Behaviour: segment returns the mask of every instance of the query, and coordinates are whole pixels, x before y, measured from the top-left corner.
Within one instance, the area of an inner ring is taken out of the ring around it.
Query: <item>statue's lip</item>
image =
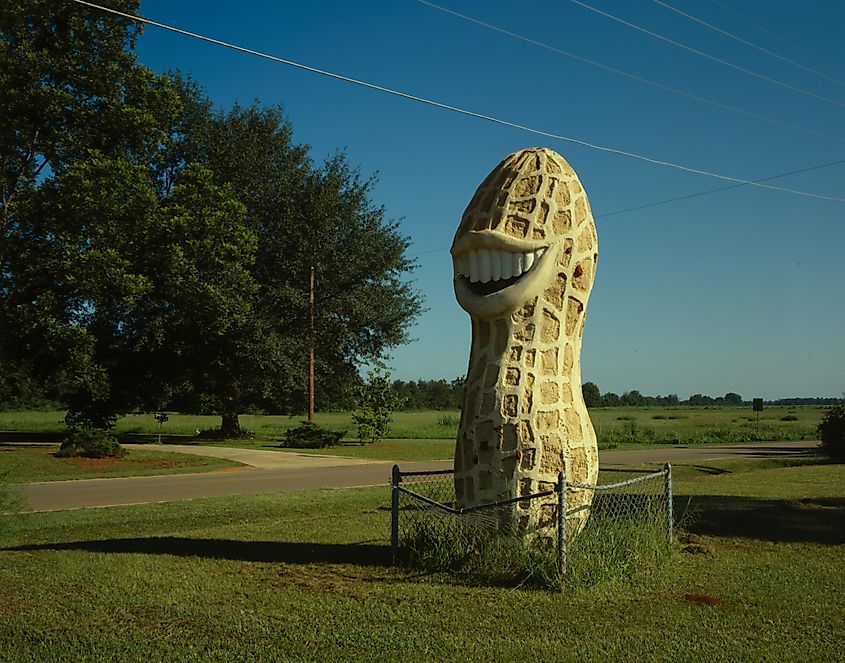
[[[545,290],[553,275],[563,247],[561,243],[546,244],[518,241],[498,242],[499,236],[478,233],[469,241],[460,240],[452,250],[455,275],[453,280],[457,301],[470,315],[484,319],[507,315],[521,306],[538,292]],[[512,272],[506,272],[509,265]]]
[[[450,252],[454,259],[467,254],[474,250],[483,249],[510,251],[516,253],[526,253],[549,247],[549,241],[540,241],[520,239],[491,230],[469,231],[458,240],[453,243]]]

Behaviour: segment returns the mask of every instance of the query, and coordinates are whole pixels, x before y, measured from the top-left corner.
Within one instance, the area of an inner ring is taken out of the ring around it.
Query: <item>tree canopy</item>
[[[81,426],[109,426],[120,412],[176,406],[221,414],[225,434],[239,433],[238,413],[252,407],[297,410],[305,403],[308,346],[315,346],[321,399],[329,402],[358,378],[358,365],[380,360],[390,348],[407,341],[407,329],[421,310],[421,297],[407,280],[414,263],[405,256],[410,242],[372,199],[375,179],[363,177],[342,152],[316,164],[305,146],[294,143],[292,126],[280,106],[246,105],[217,110],[196,82],[176,74],[157,75],[137,63],[132,50],[140,30],[127,20],[102,15],[75,4],[33,0],[11,0],[0,9],[0,110],[9,121],[0,128],[0,157],[3,169],[0,241],[0,358],[5,372],[54,383],[69,406],[68,423]],[[317,274],[316,325],[309,327],[309,279],[312,266]],[[137,9],[137,0],[117,0],[111,4],[129,14]]]

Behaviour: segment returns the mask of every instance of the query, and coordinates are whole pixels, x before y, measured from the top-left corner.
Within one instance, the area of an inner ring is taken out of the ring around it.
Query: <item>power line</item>
[[[661,0],[652,0],[657,4],[690,20],[703,25],[708,28],[777,59],[818,76],[841,85],[845,85],[842,81],[803,65],[735,35],[676,8]]]
[[[649,208],[663,205],[742,187],[747,185],[740,183],[684,195],[627,208],[597,215],[593,215],[595,219],[600,219]],[[785,177],[809,172],[838,165],[845,164],[845,159],[834,161],[759,179],[754,182],[763,182]],[[450,250],[448,246],[439,248],[426,250],[407,256],[411,258]]]
[[[75,3],[135,21],[161,28],[172,32],[283,64],[338,80],[424,104],[548,138],[564,141],[592,149],[678,170],[732,182],[746,184],[762,188],[790,193],[812,198],[845,203],[845,198],[824,195],[764,184],[686,166],[592,143],[579,139],[533,128],[528,126],[450,105],[313,67],[243,47],[144,18],[94,4],[85,0],[71,0]]]
[[[845,142],[845,138],[818,131],[748,111],[715,101],[633,74],[561,49],[545,43],[441,6],[425,0],[417,0],[417,2],[437,10],[454,16],[488,29],[599,68],[658,88],[663,90],[726,110],[795,130],[841,142]]]
[[[746,186],[745,184],[734,184],[699,192],[675,197],[663,200],[614,211],[595,216],[595,218],[605,218],[621,214],[653,207],[684,200],[741,187]],[[845,163],[845,159],[843,159],[780,174],[756,180],[758,183],[817,170],[838,165]]]
[[[572,3],[626,26],[687,51],[760,79],[783,87],[807,96],[815,98],[837,106],[845,108],[845,103],[840,102],[814,93],[773,78],[764,75],[696,49],[649,30],[591,6],[579,0],[568,0]]]
[[[710,0],[723,10],[731,14],[762,32],[782,43],[788,47],[806,56],[819,62],[819,59],[793,43],[787,40],[778,34],[770,30],[746,17],[717,0]]]

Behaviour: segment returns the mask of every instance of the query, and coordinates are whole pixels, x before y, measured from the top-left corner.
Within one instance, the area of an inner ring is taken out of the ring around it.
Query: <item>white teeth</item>
[[[479,282],[484,283],[517,277],[530,270],[535,263],[545,252],[545,247],[534,251],[523,252],[519,253],[487,249],[478,249],[462,255],[454,259],[455,270],[458,275],[467,278],[472,282]]]
[[[479,273],[478,251],[473,251],[468,254],[468,259],[467,272],[463,276],[469,276],[471,282],[477,282],[479,279],[478,275]]]
[[[526,272],[531,269],[534,263],[535,259],[535,254],[532,252],[525,254],[525,266],[524,268]]]
[[[524,253],[512,253],[512,271],[514,277],[518,276],[522,274],[524,270]]]
[[[491,280],[496,281],[502,279],[502,264],[504,256],[502,256],[500,252],[496,251],[491,253]]]
[[[499,253],[500,259],[499,263],[501,268],[500,279],[506,279],[511,278],[513,274],[513,259],[508,253],[503,252]]]
[[[478,249],[478,264],[479,268],[478,275],[478,280],[484,283],[489,282],[491,278],[492,265],[491,264],[492,260],[491,251],[487,249]]]

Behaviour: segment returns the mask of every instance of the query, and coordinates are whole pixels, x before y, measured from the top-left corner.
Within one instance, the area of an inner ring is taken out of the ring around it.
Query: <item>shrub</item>
[[[86,428],[84,429],[71,429],[65,437],[56,455],[60,457],[67,457],[82,456],[90,458],[121,457],[125,454],[125,450],[120,445],[115,435],[110,430],[94,428]]]
[[[438,426],[445,428],[456,428],[460,423],[460,417],[449,414],[439,415],[437,422]]]
[[[817,433],[821,442],[820,447],[823,453],[838,461],[845,460],[845,405],[840,404],[830,407],[825,411],[817,428]]]
[[[337,446],[344,435],[345,431],[338,432],[325,429],[314,423],[306,421],[303,421],[298,427],[286,430],[285,440],[280,446],[285,448],[314,449]]]
[[[782,417],[781,416],[781,421],[798,421],[798,417],[796,415],[792,414],[788,414]]]
[[[392,412],[402,405],[402,401],[396,395],[390,384],[390,375],[383,373],[377,368],[368,374],[367,381],[355,391],[356,408],[352,417],[358,428],[358,438],[361,444],[378,442],[389,434],[392,421]]]

